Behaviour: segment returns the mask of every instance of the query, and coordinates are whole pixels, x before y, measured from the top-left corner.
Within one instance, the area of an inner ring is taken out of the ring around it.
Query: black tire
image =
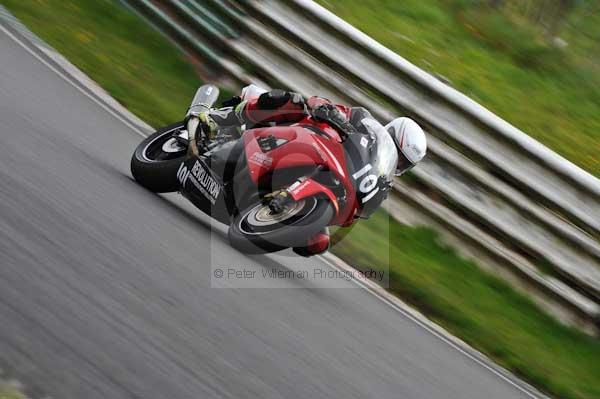
[[[245,253],[256,253],[275,252],[286,248],[305,245],[307,238],[316,234],[329,224],[334,215],[334,210],[329,200],[324,198],[310,197],[297,203],[299,208],[290,218],[264,226],[253,225],[253,221],[259,222],[256,215],[263,210],[265,206],[258,202],[236,215],[233,219],[228,232],[229,239],[232,246]]]
[[[156,132],[148,137],[139,144],[134,153],[131,160],[131,172],[136,181],[149,190],[158,193],[173,192],[179,190],[179,182],[177,178],[177,172],[183,160],[185,159],[186,151],[173,153],[169,153],[162,151],[162,144],[169,139],[172,133],[177,130],[184,128],[183,122],[179,122],[160,129]]]

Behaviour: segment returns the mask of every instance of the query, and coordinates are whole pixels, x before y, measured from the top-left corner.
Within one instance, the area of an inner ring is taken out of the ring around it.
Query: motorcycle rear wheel
[[[187,149],[178,144],[172,135],[179,130],[185,129],[183,122],[179,122],[160,129],[156,132],[148,137],[138,145],[131,159],[131,173],[137,182],[149,190],[158,193],[173,192],[179,190],[179,182],[177,178],[177,172],[182,162],[185,158]]]
[[[268,205],[259,202],[247,208],[235,216],[229,228],[228,236],[232,246],[246,253],[256,253],[275,252],[287,248],[305,245],[307,239],[316,234],[329,224],[334,215],[333,207],[328,199],[315,197],[309,197],[286,206],[282,212],[275,214],[270,211]]]

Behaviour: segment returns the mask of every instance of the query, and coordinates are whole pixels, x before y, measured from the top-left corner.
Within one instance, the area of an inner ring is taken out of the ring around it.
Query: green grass
[[[582,398],[591,399],[600,397],[600,341],[586,336],[555,321],[524,296],[518,293],[501,280],[485,272],[474,263],[460,257],[451,249],[439,243],[435,233],[428,229],[403,226],[392,219],[383,211],[379,211],[369,220],[358,223],[346,238],[333,247],[333,252],[360,269],[372,268],[389,271],[390,290],[419,309],[429,317],[459,337],[488,355],[498,363],[546,391],[563,398]],[[383,227],[389,225],[389,232]]]
[[[470,96],[530,135],[596,176],[600,176],[600,62],[600,9],[595,12],[582,8],[586,2],[581,2],[560,34],[570,44],[562,50],[547,43],[538,29],[519,15],[516,9],[527,2],[504,0],[511,5],[503,12],[493,11],[470,0],[317,0],[323,5],[388,47],[425,70],[448,77],[457,89]]]
[[[187,109],[196,89],[201,82],[190,62],[185,61],[183,54],[171,43],[140,18],[115,1],[101,0],[0,0],[8,9],[35,33],[47,42],[98,83],[122,104],[139,117],[154,126],[162,126],[181,119]]]
[[[24,399],[23,395],[17,391],[13,390],[0,390],[0,399]]]
[[[0,382],[0,399],[25,399],[25,396],[20,392],[19,391]]]

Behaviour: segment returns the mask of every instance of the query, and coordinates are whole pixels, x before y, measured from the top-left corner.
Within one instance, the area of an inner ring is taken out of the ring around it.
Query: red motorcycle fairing
[[[342,184],[346,192],[346,196],[352,203],[347,204],[345,213],[340,215],[340,208],[335,193],[329,188],[311,179],[306,179],[299,185],[291,190],[292,196],[297,200],[321,193],[328,197],[337,212],[332,224],[341,224],[346,223],[352,219],[356,209],[354,188],[350,180],[346,164],[345,152],[339,134],[327,124],[315,122],[311,119],[307,118],[293,125],[259,128],[248,130],[243,135],[248,171],[253,182],[258,185],[262,179],[271,179],[274,173],[296,168],[322,166],[332,173]],[[294,176],[298,178],[303,176]]]
[[[321,193],[326,195],[332,203],[333,207],[334,205],[336,215],[339,214],[339,205],[337,199],[332,191],[328,188],[317,182],[311,178],[308,178],[301,181],[298,181],[291,185],[288,189],[293,199],[296,201],[313,196]]]

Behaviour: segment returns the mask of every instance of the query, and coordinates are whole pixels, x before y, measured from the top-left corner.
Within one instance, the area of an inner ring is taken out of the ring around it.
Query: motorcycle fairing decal
[[[367,173],[372,169],[372,165],[367,163],[364,167],[351,176],[357,181],[359,191],[365,195],[361,200],[363,204],[371,199],[379,191],[378,182],[378,178],[375,174],[371,174],[364,176]]]
[[[201,193],[214,205],[222,189],[221,185],[216,178],[213,177],[211,171],[200,160],[196,159],[190,170],[185,163],[182,163],[178,171],[177,176],[183,188],[189,180],[197,189]]]
[[[287,139],[281,138],[276,138],[273,136],[269,136],[265,137],[261,137],[257,138],[257,141],[263,153],[264,152],[268,152],[273,150],[287,143],[288,141]]]
[[[367,148],[369,142],[367,138],[365,137],[361,137],[360,141],[360,145],[365,148]]]
[[[270,168],[271,167],[273,162],[273,158],[261,152],[254,152],[248,159],[249,162],[256,164],[262,167]]]
[[[335,209],[336,215],[339,213],[339,205],[337,199],[331,190],[310,178],[306,178],[301,181],[298,181],[291,185],[287,190],[295,201],[299,201],[301,199],[313,196],[319,194],[324,194],[328,197]]]

